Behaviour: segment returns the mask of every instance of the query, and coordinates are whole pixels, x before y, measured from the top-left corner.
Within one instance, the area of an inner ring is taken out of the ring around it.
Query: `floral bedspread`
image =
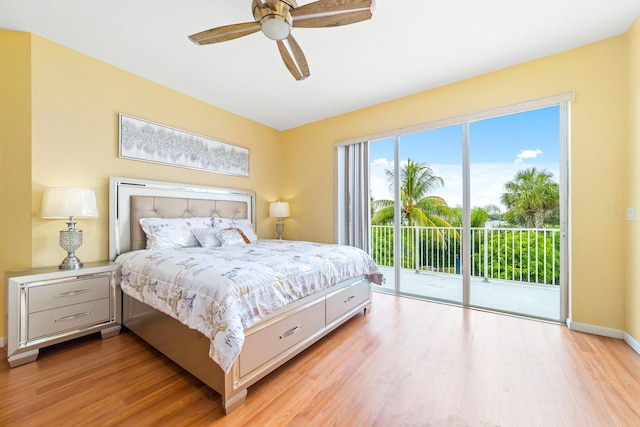
[[[380,279],[377,266],[363,250],[347,246],[295,241],[259,240],[248,245],[210,248],[194,247],[166,250],[139,250],[120,255],[115,261],[121,265],[121,287],[124,293],[149,305],[210,337],[211,343],[209,355],[225,372],[229,372],[243,345],[245,330],[267,315],[289,303],[348,279],[373,272],[374,279]]]

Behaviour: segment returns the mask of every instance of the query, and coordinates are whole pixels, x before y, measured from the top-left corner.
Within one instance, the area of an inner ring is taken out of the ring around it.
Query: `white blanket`
[[[210,356],[225,372],[229,372],[243,345],[245,330],[267,315],[291,302],[360,275],[374,273],[374,278],[380,278],[376,265],[364,251],[348,246],[277,240],[259,240],[248,245],[207,249],[200,247],[165,250],[139,250],[120,255],[116,260],[121,266],[123,292],[175,318],[191,328],[199,331],[211,339]]]

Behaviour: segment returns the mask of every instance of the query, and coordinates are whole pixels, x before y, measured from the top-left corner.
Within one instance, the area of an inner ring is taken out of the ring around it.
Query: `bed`
[[[225,413],[231,412],[244,402],[248,388],[361,311],[367,312],[371,307],[371,283],[382,281],[377,268],[364,252],[344,246],[272,240],[262,241],[239,233],[247,244],[202,248],[189,246],[175,251],[147,250],[147,235],[140,225],[140,219],[188,218],[190,225],[208,217],[222,223],[221,218],[232,219],[235,223],[255,223],[255,193],[247,191],[115,177],[110,177],[110,258],[121,264],[122,323],[127,328],[220,394]],[[334,267],[337,258],[354,256],[362,258],[363,266]],[[279,274],[299,265],[304,268],[285,279],[270,278],[266,270]],[[261,279],[257,285],[230,285],[227,283],[244,283],[243,274]],[[220,274],[221,266],[209,264],[212,259],[222,259],[226,269],[221,275],[225,281],[208,274]],[[324,270],[336,270],[339,274],[330,281],[324,278]],[[271,295],[265,302],[244,296],[262,294]],[[205,290],[205,284],[216,283],[215,291]],[[160,264],[173,266],[158,273]],[[280,252],[288,254],[278,266]],[[301,253],[310,253],[308,260],[302,258]],[[245,299],[254,305],[246,309]],[[249,258],[249,252],[257,254],[257,258]],[[274,286],[264,287],[266,282],[273,282]],[[228,295],[217,299],[218,294]]]

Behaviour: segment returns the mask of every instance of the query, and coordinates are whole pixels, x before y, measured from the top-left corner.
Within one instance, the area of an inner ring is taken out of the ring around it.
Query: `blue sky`
[[[505,210],[499,201],[505,182],[512,180],[518,170],[533,167],[550,171],[555,181],[559,181],[559,106],[555,106],[527,112],[474,122],[470,123],[471,207],[494,204]],[[462,199],[462,131],[461,126],[454,126],[400,136],[400,152],[401,162],[406,162],[407,158],[430,166],[438,176],[443,178],[445,186],[434,193],[444,198],[450,206],[461,205]],[[372,194],[374,198],[391,198],[384,170],[393,168],[393,138],[372,142],[370,149]]]

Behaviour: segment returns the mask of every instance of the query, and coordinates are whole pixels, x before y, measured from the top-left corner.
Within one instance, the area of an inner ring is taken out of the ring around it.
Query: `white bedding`
[[[348,246],[277,240],[259,240],[248,245],[210,248],[194,247],[166,250],[139,250],[120,255],[116,260],[121,266],[123,292],[175,318],[211,338],[210,357],[228,373],[243,346],[245,330],[267,315],[291,302],[341,282],[364,274],[377,273],[377,266],[364,251]],[[380,280],[379,272],[375,277]]]

